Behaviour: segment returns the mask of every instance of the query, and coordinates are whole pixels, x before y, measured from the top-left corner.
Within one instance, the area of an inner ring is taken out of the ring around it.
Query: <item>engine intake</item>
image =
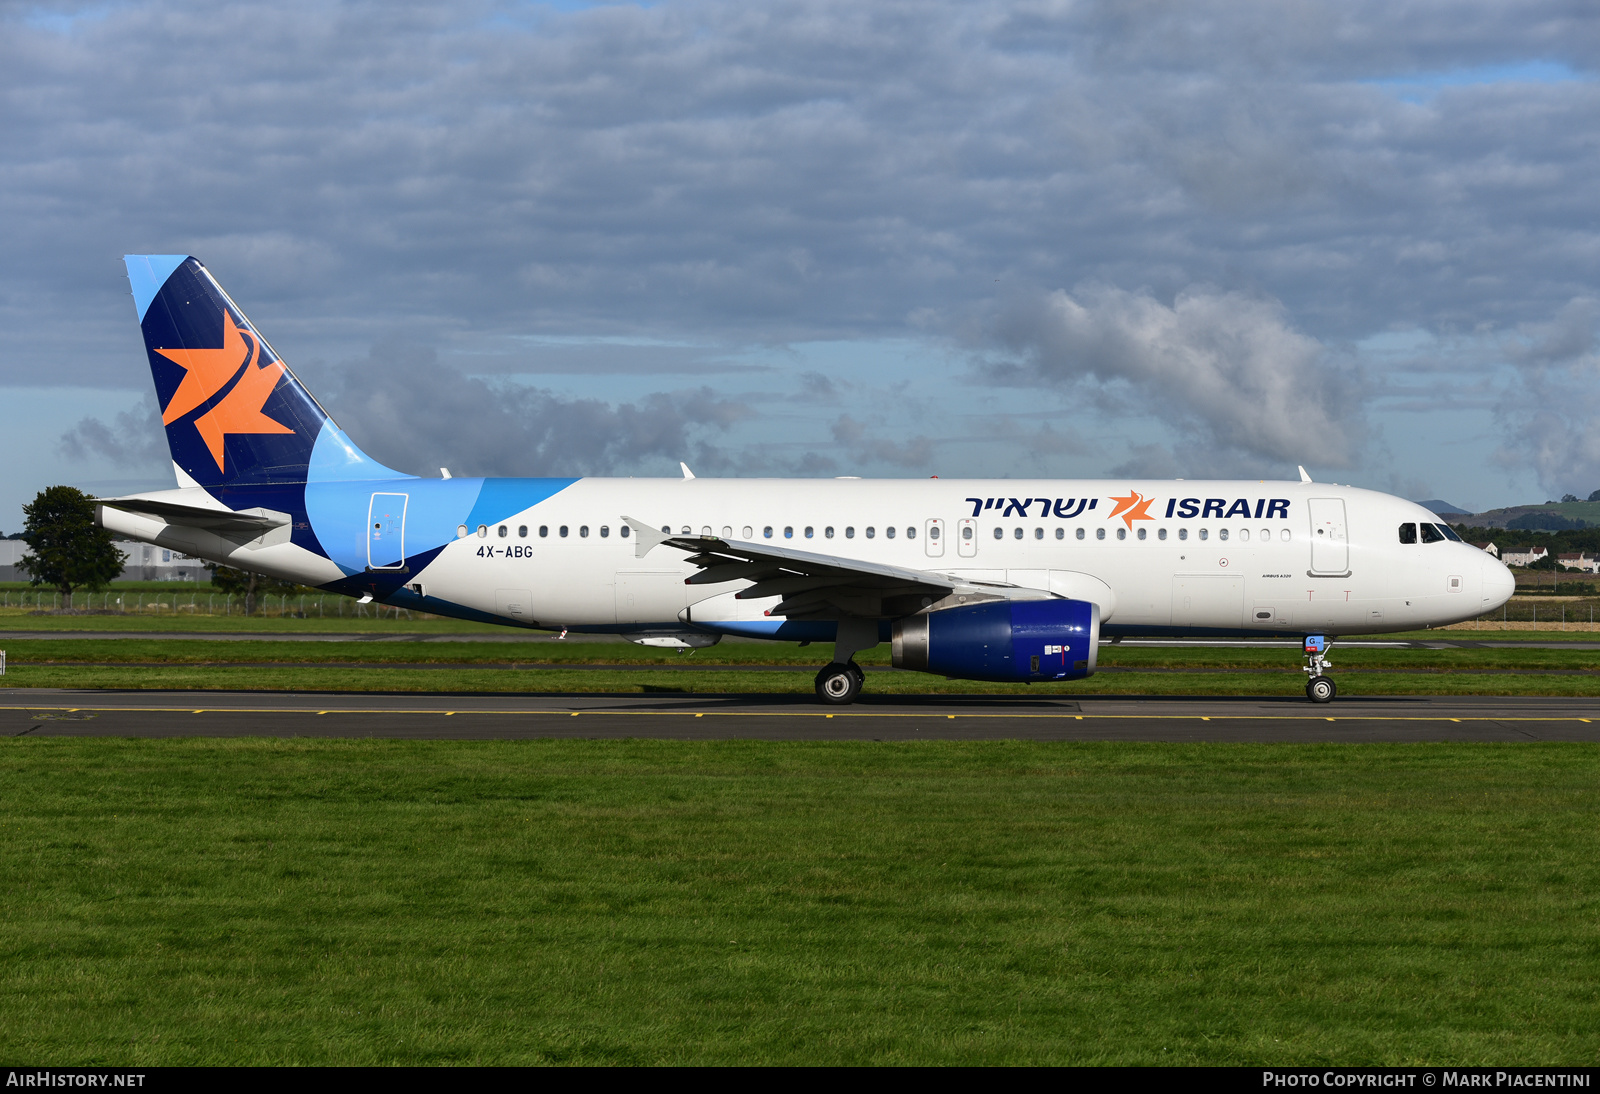
[[[892,656],[895,667],[967,679],[1007,682],[1034,680],[1080,679],[1093,674],[1096,666],[1100,620],[1099,606],[1092,602],[1067,599],[998,600],[906,617],[893,624]]]

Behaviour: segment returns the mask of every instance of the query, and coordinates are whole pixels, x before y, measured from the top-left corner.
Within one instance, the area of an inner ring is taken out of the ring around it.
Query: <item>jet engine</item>
[[[893,666],[957,678],[1005,682],[1078,679],[1092,675],[1096,666],[1100,617],[1099,605],[1086,601],[1056,598],[1032,600],[995,600],[913,615],[896,621],[892,633]]]

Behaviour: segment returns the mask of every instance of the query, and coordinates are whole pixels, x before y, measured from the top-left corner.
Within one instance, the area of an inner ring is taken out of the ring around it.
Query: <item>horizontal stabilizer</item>
[[[253,532],[258,534],[288,525],[292,519],[288,514],[259,508],[241,511],[230,510],[220,506],[204,490],[180,489],[125,497],[93,500],[100,506],[157,517],[169,524],[218,532]]]

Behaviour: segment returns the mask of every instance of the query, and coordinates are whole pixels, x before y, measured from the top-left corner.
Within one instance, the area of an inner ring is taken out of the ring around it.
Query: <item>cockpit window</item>
[[[1449,539],[1456,542],[1465,542],[1449,525],[1441,523],[1437,526],[1440,532]]]
[[[1447,537],[1442,533],[1436,525],[1429,523],[1421,523],[1421,536],[1423,544],[1445,541]]]
[[[1417,541],[1417,534],[1416,525],[1411,523],[1404,523],[1399,526],[1399,542],[1402,544],[1415,544]]]

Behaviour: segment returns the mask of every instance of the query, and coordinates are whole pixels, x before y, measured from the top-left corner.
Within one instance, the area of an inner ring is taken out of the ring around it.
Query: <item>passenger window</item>
[[[579,531],[579,537],[587,537],[589,533],[589,527],[585,525],[586,526],[580,526]]]
[[[1198,537],[1202,542],[1208,539],[1208,531],[1204,528],[1200,528],[1198,533]]]
[[[559,537],[566,538],[569,534],[569,527],[564,525],[559,527]],[[663,529],[663,531],[668,531],[668,529]]]
[[[784,529],[784,538],[789,539],[793,538],[793,526],[786,526]]]
[[[505,525],[499,525],[497,532],[499,538],[508,538],[508,527]]]
[[[1077,527],[1075,535],[1078,540],[1083,540],[1085,537],[1085,529],[1081,527]]]
[[[1178,539],[1181,541],[1186,541],[1188,537],[1188,528],[1180,528],[1178,531]]]
[[[834,538],[834,528],[831,526],[826,526],[824,530],[824,537],[829,539]]]
[[[844,534],[846,539],[853,539],[855,534],[855,529],[851,526],[846,526]]]
[[[682,527],[681,534],[686,536],[692,534],[692,527],[687,525]]]
[[[896,530],[893,526],[888,526],[885,530],[886,538],[895,538]]]
[[[750,526],[743,526],[742,533],[742,538],[746,540],[751,540],[753,533],[753,528]]]
[[[732,539],[733,530],[731,526],[723,526],[721,532],[722,538],[727,539]]]
[[[917,534],[916,526],[908,526],[906,529],[906,538],[911,539],[915,539]]]
[[[702,526],[702,536],[710,536],[713,534],[713,530],[711,526]]]
[[[488,534],[488,529],[486,525],[479,524],[477,533],[480,538],[486,538]]]
[[[770,540],[773,536],[773,526],[764,526],[763,531],[763,537]]]
[[[1158,530],[1157,535],[1158,540],[1165,541],[1168,537],[1168,532],[1166,528],[1162,528]]]
[[[468,526],[463,524],[458,526],[457,533],[458,538],[466,538],[470,533]]]
[[[1041,540],[1044,538],[1044,529],[1041,527],[1035,529],[1035,540]]]
[[[1137,531],[1137,538],[1142,541],[1147,538],[1147,531],[1144,527],[1140,527]]]
[[[1399,526],[1399,542],[1402,544],[1415,544],[1417,541],[1417,532],[1415,523],[1404,523]]]
[[[1003,539],[1004,534],[1002,528],[996,527],[993,531],[994,538],[998,540]]]
[[[539,536],[542,538],[548,538],[549,526],[539,526]]]
[[[1020,540],[1024,538],[1024,529],[1018,527],[1014,529],[1014,539]]]
[[[1240,529],[1239,536],[1240,540],[1244,542],[1248,542],[1250,538],[1250,533],[1248,529]]]
[[[1444,541],[1446,537],[1441,534],[1435,525],[1428,523],[1421,523],[1421,539],[1424,544]]]
[[[866,538],[871,539],[875,538],[875,527],[869,525],[865,530],[865,534]]]
[[[1270,529],[1260,529],[1260,538],[1262,542],[1270,542],[1272,538],[1272,534]]]
[[[623,538],[629,538],[630,534],[630,526],[624,525],[619,528],[619,535]]]
[[[609,526],[601,526],[599,530],[601,538],[608,538],[610,533]]]
[[[523,525],[518,527],[518,538],[527,538],[528,534],[528,526]]]
[[[1055,537],[1058,541],[1064,539],[1064,528],[1058,526],[1055,531]]]
[[[671,531],[670,526],[662,526],[661,530],[662,533],[670,535]],[[560,534],[565,535],[565,530]]]
[[[804,533],[805,538],[809,539],[814,537],[814,528],[811,526],[805,526]]]
[[[1106,537],[1104,528],[1096,528],[1096,539],[1103,541]]]
[[[1117,528],[1117,538],[1119,541],[1127,539],[1127,528]]]
[[[1229,530],[1225,528],[1219,530],[1219,540],[1226,541],[1229,537]]]
[[[1279,539],[1286,542],[1291,541],[1292,537],[1291,529],[1284,528],[1280,530]]]

